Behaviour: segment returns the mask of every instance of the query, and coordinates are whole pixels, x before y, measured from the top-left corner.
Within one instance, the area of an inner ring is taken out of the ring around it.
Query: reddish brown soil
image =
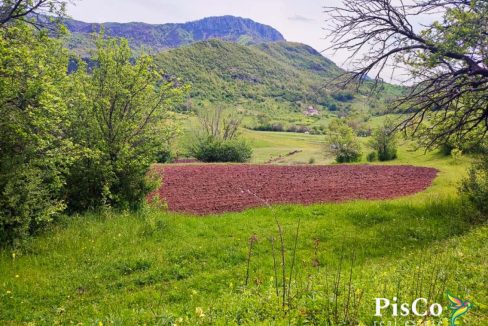
[[[157,170],[163,177],[163,185],[159,191],[160,198],[166,200],[171,211],[190,213],[201,215],[231,211],[241,211],[247,208],[265,205],[261,199],[271,204],[284,203],[306,204],[343,201],[358,199],[388,199],[413,194],[424,190],[429,187],[437,174],[437,169],[407,166],[377,166],[355,165],[319,166],[270,166],[248,165],[191,165],[189,166],[171,166],[161,167]]]

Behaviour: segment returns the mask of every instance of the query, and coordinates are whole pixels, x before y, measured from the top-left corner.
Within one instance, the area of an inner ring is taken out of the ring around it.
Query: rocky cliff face
[[[128,39],[133,47],[144,47],[149,49],[158,51],[166,49],[175,48],[188,44],[211,39],[217,39],[246,44],[255,44],[279,41],[284,41],[284,37],[275,29],[269,26],[258,23],[251,20],[232,16],[224,16],[220,17],[211,17],[196,21],[180,24],[172,24],[154,25],[143,23],[107,23],[101,24],[89,23],[73,20],[66,20],[65,24],[72,34],[72,37],[69,43],[69,47],[76,50],[85,47],[90,43],[91,34],[100,31],[103,25],[106,35],[116,37],[123,37]]]

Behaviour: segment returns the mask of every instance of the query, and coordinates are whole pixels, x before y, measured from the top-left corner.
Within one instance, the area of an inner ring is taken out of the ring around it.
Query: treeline
[[[12,244],[37,232],[63,214],[71,214],[108,207],[120,209],[138,209],[157,182],[148,177],[149,170],[163,144],[178,131],[168,110],[183,97],[186,87],[174,80],[168,79],[153,63],[151,57],[142,54],[135,60],[127,41],[99,37],[96,50],[91,59],[96,65],[88,68],[83,61],[72,57],[58,39],[50,37],[53,33],[32,24],[25,15],[4,15],[10,11],[2,7],[2,19],[0,27],[0,244]],[[21,2],[16,12],[29,12],[31,2]],[[68,74],[69,61],[77,60],[77,71]],[[45,1],[40,5],[49,5],[49,1]]]
[[[316,135],[320,135],[325,134],[326,126],[310,126],[312,127],[301,125],[291,125],[287,126],[279,122],[274,123],[269,123],[252,126],[248,127],[248,129],[259,131],[283,132],[298,133],[304,133]]]

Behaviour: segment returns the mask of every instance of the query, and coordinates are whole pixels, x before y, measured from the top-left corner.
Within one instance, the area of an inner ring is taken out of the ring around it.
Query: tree
[[[373,133],[370,145],[377,154],[377,158],[381,161],[388,161],[393,160],[397,158],[397,148],[396,139],[395,126],[392,120],[387,119],[382,126],[376,129]]]
[[[80,67],[74,75],[71,91],[74,95],[70,101],[72,126],[69,134],[84,151],[83,157],[72,166],[68,179],[67,202],[70,211],[83,211],[87,209],[96,209],[105,205],[118,208],[136,208],[143,203],[146,195],[152,189],[147,177],[150,166],[156,159],[156,154],[173,134],[175,127],[169,109],[180,99],[187,88],[176,80],[167,80],[161,71],[155,67],[150,56],[144,55],[134,59],[127,40],[106,38],[102,34],[97,41],[97,50],[92,60],[98,64],[89,72],[84,64],[80,63]]]
[[[375,71],[375,81],[380,81],[380,73],[389,65],[408,69],[412,77],[409,82],[413,85],[409,90],[407,95],[395,102],[391,110],[410,114],[399,127],[418,135],[422,143],[427,147],[439,145],[454,138],[461,139],[468,135],[482,141],[488,132],[488,2],[481,0],[418,0],[402,1],[380,0],[344,0],[340,7],[327,7],[324,11],[330,16],[332,23],[329,29],[329,37],[334,44],[332,48],[336,50],[347,50],[352,52],[350,59],[355,59],[355,70],[342,78],[343,85],[353,82],[363,83],[368,81],[367,75]],[[415,17],[430,15],[434,16],[440,12],[442,19],[422,28],[417,28],[414,22]]]
[[[328,130],[328,139],[327,143],[329,147],[331,153],[335,156],[338,163],[346,163],[357,162],[361,160],[361,146],[359,141],[352,128],[340,120],[335,120],[330,123]]]
[[[227,114],[222,106],[220,106],[214,109],[203,109],[198,112],[198,118],[200,126],[200,131],[203,137],[212,137],[223,141],[235,139],[238,135],[239,128],[242,123],[242,118],[236,117],[235,114]]]
[[[461,181],[460,192],[461,196],[477,210],[478,210],[481,215],[477,218],[470,217],[472,222],[476,222],[479,217],[479,222],[486,222],[488,219],[488,207],[486,203],[488,202],[488,156],[485,148],[482,156],[481,154],[476,160],[468,172],[468,176]]]
[[[40,17],[48,15],[51,16],[63,16],[65,12],[66,2],[68,1],[48,0],[0,0],[0,28],[9,23],[17,21],[24,21],[37,27],[42,26],[43,19],[39,19]],[[29,18],[34,18],[34,20],[30,20]]]
[[[220,106],[214,109],[204,109],[198,112],[199,128],[195,131],[194,138],[188,149],[189,154],[199,160],[205,162],[238,162],[242,163],[250,160],[253,152],[251,146],[245,141],[239,137],[239,128],[243,120],[234,114],[226,113],[223,107]]]
[[[33,233],[51,221],[63,211],[65,206],[61,193],[65,181],[64,177],[73,157],[71,142],[64,137],[68,126],[67,117],[68,111],[64,98],[67,79],[66,69],[68,62],[68,56],[61,43],[48,37],[46,33],[37,31],[25,24],[15,23],[7,29],[0,28],[0,243],[10,242]]]

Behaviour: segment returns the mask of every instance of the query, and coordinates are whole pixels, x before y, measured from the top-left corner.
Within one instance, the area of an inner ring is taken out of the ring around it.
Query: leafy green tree
[[[339,6],[329,6],[325,11],[330,16],[329,37],[333,43],[332,49],[350,51],[357,64],[351,72],[341,79],[341,84],[369,81],[367,76],[374,72],[377,81],[380,81],[380,75],[385,67],[397,66],[410,72],[412,87],[409,87],[407,94],[390,106],[391,110],[409,114],[402,127],[417,136],[423,146],[429,147],[460,141],[468,136],[482,141],[488,133],[488,0],[424,0],[402,1],[368,0],[343,0]],[[443,18],[416,29],[416,17],[436,14]]]
[[[377,152],[377,156],[380,161],[388,161],[393,160],[397,158],[397,139],[395,131],[395,124],[391,120],[387,119],[382,126],[381,126],[374,131],[370,143],[370,145],[375,152]]]
[[[6,28],[0,28],[0,243],[10,242],[35,232],[42,226],[50,222],[65,209],[65,205],[60,195],[65,182],[64,176],[73,156],[68,154],[73,150],[71,143],[64,135],[68,127],[67,118],[68,111],[64,98],[67,79],[66,69],[68,62],[68,55],[59,42],[48,37],[46,33],[37,31],[26,24],[15,23]]]
[[[0,0],[0,26],[21,21],[26,22],[37,27],[43,26],[43,19],[38,19],[39,15],[60,16],[64,15],[67,1],[53,0]]]
[[[329,147],[330,152],[335,156],[338,163],[346,163],[357,162],[361,160],[362,153],[361,152],[361,145],[358,138],[355,134],[353,129],[346,124],[340,120],[335,120],[330,123],[328,130],[327,136],[328,138],[327,143]]]
[[[199,128],[195,130],[194,138],[190,145],[188,150],[190,155],[204,162],[246,162],[251,159],[253,151],[250,145],[239,136],[239,128],[242,122],[242,118],[237,117],[235,113],[226,112],[222,106],[215,108],[206,108],[198,112]]]
[[[138,208],[143,202],[145,197],[154,185],[148,180],[147,176],[150,166],[156,159],[156,154],[173,135],[175,131],[172,115],[168,109],[181,99],[186,88],[176,80],[169,80],[154,66],[150,56],[143,55],[135,59],[126,39],[105,39],[102,34],[97,41],[97,50],[92,60],[98,64],[88,73],[86,66],[82,64],[74,75],[70,93],[74,94],[70,103],[72,125],[69,134],[84,151],[83,157],[72,166],[68,179],[67,194],[67,203],[71,211],[80,211],[108,206],[119,208]]]

